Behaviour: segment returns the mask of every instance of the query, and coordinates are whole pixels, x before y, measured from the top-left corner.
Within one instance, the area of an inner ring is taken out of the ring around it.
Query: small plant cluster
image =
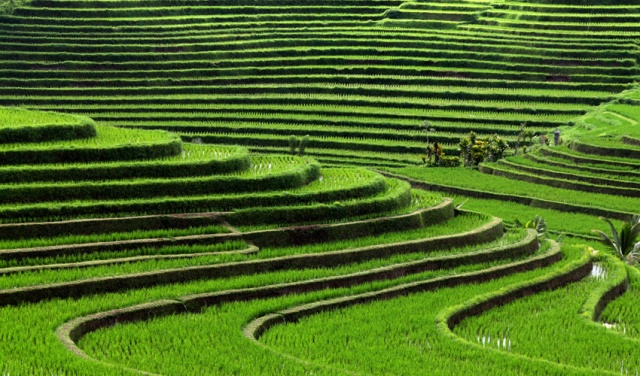
[[[297,153],[300,156],[304,156],[306,148],[308,145],[309,141],[309,137],[310,136],[306,135],[300,139],[293,135],[289,137],[289,147],[291,156],[296,154],[296,149],[298,150]]]
[[[427,145],[427,154],[421,156],[423,161],[427,167],[459,167],[461,162],[459,157],[455,156],[446,156],[441,145],[436,142],[431,146]]]
[[[474,131],[471,131],[468,137],[461,139],[459,143],[460,157],[465,166],[476,166],[483,162],[492,162],[504,158],[504,154],[509,145],[505,140],[496,134],[494,134],[484,138],[478,138]]]

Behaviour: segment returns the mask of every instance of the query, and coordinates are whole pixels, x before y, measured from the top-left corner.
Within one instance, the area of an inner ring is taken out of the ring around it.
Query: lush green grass
[[[621,146],[619,140],[620,136],[627,135],[637,137],[640,133],[638,122],[640,119],[640,111],[637,105],[622,104],[617,101],[611,103],[607,103],[579,118],[576,122],[577,126],[573,129],[567,129],[567,134],[591,144],[606,146]],[[629,97],[633,97],[633,91],[620,95],[621,98]]]
[[[627,339],[599,324],[595,324],[579,316],[591,295],[600,293],[598,288],[610,279],[615,279],[617,274],[625,273],[624,267],[610,265],[605,262],[600,265],[599,274],[555,291],[540,293],[494,309],[482,315],[463,321],[455,332],[468,341],[490,348],[522,355],[536,359],[545,359],[554,363],[560,363],[582,368],[626,374],[635,374],[640,367],[637,351],[637,341]],[[633,285],[630,296],[637,296],[637,286]],[[630,304],[625,296],[626,304],[632,310],[636,304]],[[615,303],[619,308],[625,303]]]
[[[266,191],[243,193],[211,194],[205,195],[201,193],[190,196],[175,197],[168,191],[164,197],[150,198],[138,198],[134,197],[117,200],[80,200],[17,205],[8,204],[0,207],[7,222],[15,221],[58,220],[84,216],[89,217],[120,216],[157,213],[171,213],[245,210],[244,216],[247,216],[246,210],[256,210],[261,207],[279,208],[286,211],[287,206],[305,205],[310,207],[317,203],[333,204],[337,202],[343,206],[356,206],[360,203],[386,202],[405,192],[409,193],[408,185],[394,180],[384,179],[369,170],[344,169],[328,169],[323,172],[322,179],[317,179],[307,185],[284,191]],[[259,170],[268,170],[268,164],[252,166],[257,176]],[[400,205],[386,210],[400,209]],[[356,215],[371,214],[376,210],[369,213],[361,213]]]
[[[221,253],[243,249],[248,246],[242,240],[223,243],[205,246],[175,246],[152,251],[156,254],[197,254],[193,257],[176,259],[155,259],[129,263],[56,270],[43,270],[4,275],[0,276],[0,289],[6,290],[20,287],[59,283],[92,278],[112,276],[123,276],[131,274],[171,269],[185,268],[196,266],[209,265],[229,261],[224,255],[205,255],[210,252]],[[151,254],[149,250],[141,252],[143,254]],[[235,256],[237,260],[243,256]]]
[[[78,235],[66,235],[38,238],[30,238],[14,240],[5,240],[0,242],[0,249],[3,250],[40,247],[45,247],[77,244],[121,241],[139,239],[171,238],[180,236],[230,233],[229,229],[223,226],[217,225],[202,227],[193,227],[186,229],[169,229],[147,230],[138,230],[130,232],[117,232],[102,234]]]
[[[602,314],[601,321],[608,324],[612,325],[611,329],[627,338],[632,338],[638,340],[640,337],[640,322],[638,319],[640,316],[640,308],[637,303],[640,292],[640,271],[637,267],[628,266],[626,271],[629,279],[629,290],[623,295],[609,304]]]
[[[579,205],[628,212],[634,208],[640,208],[640,199],[634,198],[584,192],[578,192],[566,189],[555,188],[542,185],[518,181],[516,185],[513,180],[502,177],[485,175],[475,170],[458,168],[448,169],[429,169],[413,167],[396,170],[397,172],[416,179],[436,184],[461,187],[476,190],[495,193],[513,195]]]
[[[516,219],[523,223],[525,223],[538,215],[544,218],[550,231],[554,231],[555,235],[550,235],[553,239],[561,233],[585,235],[586,236],[593,236],[592,229],[598,229],[602,231],[608,231],[609,227],[604,221],[600,220],[595,216],[578,213],[571,213],[548,209],[538,208],[516,203],[497,200],[481,199],[459,195],[446,195],[453,198],[456,205],[462,205],[461,209],[470,210],[495,216],[503,219],[506,223],[513,224]],[[622,222],[617,220],[612,221],[619,228]]]
[[[406,374],[473,374],[498,371],[502,374],[564,374],[571,374],[570,370],[555,367],[551,365],[510,358],[471,347],[460,341],[453,341],[436,328],[435,322],[438,313],[447,308],[484,293],[494,291],[529,278],[534,278],[550,272],[546,268],[485,283],[443,289],[331,311],[304,318],[297,323],[288,323],[274,327],[261,338],[262,342],[280,352],[314,363],[351,371],[363,370],[371,374],[399,373]],[[552,270],[579,256],[579,252],[573,249],[561,264],[548,268]]]
[[[122,325],[90,334],[81,341],[81,346],[92,355],[108,361],[124,362],[131,367],[160,372],[191,372],[195,367],[196,372],[210,372],[206,369],[213,363],[217,364],[218,372],[242,372],[271,374],[283,372],[287,374],[295,373],[299,366],[297,362],[285,358],[277,357],[259,347],[247,347],[246,338],[242,337],[241,327],[250,319],[265,313],[313,301],[377,290],[395,285],[465,272],[473,271],[502,263],[494,263],[462,267],[449,270],[431,271],[400,278],[396,280],[362,285],[355,288],[327,290],[316,293],[243,303],[233,303],[207,309],[200,315],[174,316],[128,325]],[[167,333],[167,328],[174,328],[171,332],[178,336],[187,335],[191,340],[192,346],[207,350],[200,352],[189,351],[189,347],[168,345],[174,341],[171,334],[163,335],[160,343],[150,343],[150,338],[160,332]],[[166,362],[167,358],[162,359],[154,356],[156,346],[163,346],[177,361]],[[140,349],[136,355],[124,357],[135,342]],[[195,334],[191,327],[211,327],[212,331],[201,331],[202,335]],[[338,346],[329,351],[334,355],[342,346]],[[332,370],[322,369],[322,374],[333,374]],[[129,333],[123,338],[122,333]],[[246,362],[247,356],[252,361]],[[124,342],[118,339],[127,338]]]
[[[69,181],[84,181],[88,180],[97,181],[113,180],[130,178],[179,177],[206,175],[216,173],[229,173],[243,170],[252,162],[246,149],[239,147],[223,147],[208,145],[198,145],[185,142],[182,146],[182,153],[169,156],[165,156],[152,160],[138,160],[134,161],[85,163],[72,162],[52,164],[0,166],[0,179],[1,183]]]
[[[395,256],[387,259],[378,259],[340,267],[282,271],[221,279],[215,279],[143,289],[133,290],[121,293],[100,295],[92,297],[46,301],[33,305],[0,308],[0,324],[2,336],[0,356],[3,372],[11,372],[39,374],[41,369],[61,369],[68,375],[90,375],[119,374],[119,370],[80,360],[61,346],[54,334],[56,327],[75,317],[88,314],[165,298],[175,298],[191,294],[255,287],[341,275],[377,268],[407,261],[423,259],[427,254],[418,253]],[[515,233],[507,238],[506,244],[522,238],[522,233]],[[476,250],[479,247],[468,247],[460,249],[454,249],[450,252],[458,253]],[[485,245],[491,247],[505,245],[505,239]],[[327,290],[326,294],[334,295],[336,290]],[[248,350],[245,343],[243,347],[242,355]],[[470,270],[476,267],[464,267],[460,270]],[[428,272],[427,275],[435,275],[439,272]],[[375,286],[384,286],[388,283],[379,283]],[[253,316],[249,315],[241,323]],[[369,287],[359,287],[365,290]]]
[[[300,247],[292,247],[273,249],[266,248],[261,250],[259,257],[277,257],[294,254],[313,253],[320,253],[346,249],[356,248],[414,240],[424,239],[439,236],[444,236],[464,232],[481,226],[490,222],[490,217],[472,213],[457,216],[453,219],[442,223],[413,230],[398,232],[390,232],[379,235],[369,237],[352,239],[336,242],[311,245]]]
[[[100,277],[131,274],[164,269],[184,268],[194,266],[219,264],[233,262],[265,259],[303,254],[319,254],[334,251],[360,248],[368,246],[396,243],[412,240],[416,240],[465,232],[488,223],[489,217],[472,214],[459,216],[445,223],[413,230],[334,242],[303,246],[279,248],[263,248],[256,256],[231,254],[226,256],[224,252],[239,250],[247,245],[241,241],[236,241],[210,245],[179,245],[150,249],[143,248],[132,252],[113,252],[85,255],[79,257],[75,255],[44,259],[36,262],[32,259],[25,260],[21,265],[40,265],[121,258],[138,255],[194,254],[194,257],[175,260],[154,259],[114,265],[85,265],[81,268],[71,264],[67,270],[38,270],[0,276],[0,289],[8,289],[33,285],[65,282]],[[212,252],[219,252],[222,254],[206,255]]]
[[[575,165],[570,165],[557,158],[531,159],[519,156],[514,156],[512,157],[507,157],[506,160],[515,164],[540,169],[546,170],[550,172],[566,173],[574,175],[578,178],[593,177],[601,179],[608,179],[614,181],[614,182],[620,180],[640,183],[640,174],[637,176],[622,176],[616,175],[609,170],[602,169],[598,174],[594,171],[583,171],[579,169],[575,169]],[[565,165],[558,166],[547,163],[547,161],[563,163]]]
[[[146,145],[161,141],[170,141],[175,139],[175,136],[166,132],[158,131],[151,132],[145,131],[125,129],[119,129],[112,127],[102,126],[96,125],[98,137],[84,139],[64,141],[54,141],[24,144],[16,143],[4,144],[0,145],[0,152],[13,151],[47,150],[80,148],[95,149],[127,145]]]
[[[332,2],[319,1],[301,6],[297,4],[210,4],[187,8],[162,4],[122,4],[106,7],[72,1],[63,7],[35,3],[3,21],[10,38],[0,40],[16,62],[0,67],[0,80],[7,88],[0,102],[85,113],[111,125],[172,129],[184,134],[210,128],[220,142],[272,147],[275,140],[264,140],[264,134],[286,136],[287,131],[302,135],[309,133],[320,149],[338,149],[347,155],[354,148],[364,152],[400,153],[402,144],[417,155],[425,138],[420,125],[428,119],[436,129],[431,140],[449,143],[475,127],[491,134],[491,127],[513,139],[521,121],[540,132],[559,125],[624,88],[634,74],[635,57],[630,42],[618,39],[607,44],[587,37],[570,41],[546,36],[527,40],[517,35],[500,35],[491,31],[468,32],[460,22],[482,24],[473,13],[491,9],[492,4],[460,2],[448,7],[440,3],[410,4],[371,2],[341,3],[337,9]],[[206,109],[212,112],[190,123],[176,124],[173,119]],[[43,68],[25,75],[24,64]],[[406,118],[386,121],[385,117],[400,114]],[[251,136],[233,138],[230,131]],[[65,84],[70,76],[77,80],[75,85]],[[393,137],[400,145],[388,144]],[[528,29],[527,19],[520,26]],[[136,116],[122,116],[124,111]]]
[[[33,127],[55,125],[65,125],[78,124],[81,122],[86,120],[81,117],[67,114],[39,111],[30,111],[20,108],[0,108],[0,127],[14,128],[23,127]]]

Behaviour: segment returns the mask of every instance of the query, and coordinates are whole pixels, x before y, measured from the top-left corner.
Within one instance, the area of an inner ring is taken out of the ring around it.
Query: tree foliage
[[[509,145],[505,140],[496,134],[494,134],[484,138],[478,138],[474,131],[471,131],[468,137],[461,139],[459,143],[460,157],[466,166],[475,166],[485,161],[490,162],[504,158],[504,154]]]

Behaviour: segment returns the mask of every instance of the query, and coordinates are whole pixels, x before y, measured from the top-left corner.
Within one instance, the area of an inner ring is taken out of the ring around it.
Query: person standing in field
[[[554,146],[558,146],[559,144],[560,136],[560,132],[558,128],[556,128],[554,132]]]

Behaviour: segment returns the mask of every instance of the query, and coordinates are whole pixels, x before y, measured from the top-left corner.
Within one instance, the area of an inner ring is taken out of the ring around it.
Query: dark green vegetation
[[[153,0],[0,0],[0,147],[0,375],[124,375],[144,373],[174,375],[428,374],[433,375],[589,375],[638,374],[638,268],[611,256],[590,230],[610,230],[597,216],[610,217],[615,228],[640,210],[640,91],[636,89],[640,6],[631,0],[489,1],[304,0],[175,1]],[[505,140],[514,149],[498,150],[507,158],[479,163],[478,169],[425,168],[422,164],[427,142],[439,142],[446,157],[458,156],[457,144],[473,130],[480,139]],[[510,226],[539,216],[548,224],[546,235]],[[561,131],[561,145],[554,146],[554,128]]]

